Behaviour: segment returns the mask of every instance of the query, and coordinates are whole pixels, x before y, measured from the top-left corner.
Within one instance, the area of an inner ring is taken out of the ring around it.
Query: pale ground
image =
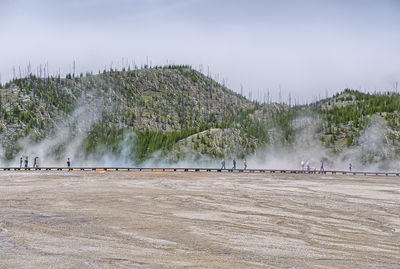
[[[269,174],[125,172],[6,172],[0,171],[0,268],[400,268],[400,178]]]

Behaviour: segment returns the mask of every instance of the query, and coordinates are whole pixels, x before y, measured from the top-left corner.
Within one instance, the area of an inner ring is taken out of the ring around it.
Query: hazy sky
[[[241,83],[245,91],[253,90],[253,92],[270,90],[277,101],[279,87],[285,99],[290,91],[292,95],[308,100],[317,95],[325,96],[325,92],[333,93],[347,87],[372,91],[392,89],[395,82],[400,80],[400,1],[394,0],[337,0],[301,1],[221,0],[217,1],[205,0],[71,0],[67,1],[45,0],[0,0],[0,70],[2,83],[12,78],[13,67],[24,69],[30,62],[33,67],[48,62],[51,73],[65,73],[70,71],[75,59],[77,72],[104,70],[104,66],[121,67],[122,58],[141,65],[146,63],[146,55],[155,65],[165,64],[168,60],[178,64],[200,65],[227,80],[228,86],[238,92]]]

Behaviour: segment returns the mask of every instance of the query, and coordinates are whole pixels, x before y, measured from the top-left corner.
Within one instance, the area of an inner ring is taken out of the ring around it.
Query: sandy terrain
[[[0,172],[0,268],[400,268],[400,178],[269,174],[126,172]]]

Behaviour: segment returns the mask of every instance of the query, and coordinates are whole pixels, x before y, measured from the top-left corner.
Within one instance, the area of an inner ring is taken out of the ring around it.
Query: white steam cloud
[[[67,157],[83,162],[84,160],[80,147],[89,131],[91,126],[100,119],[101,111],[101,105],[97,105],[89,99],[82,96],[77,102],[77,109],[65,119],[58,119],[55,123],[54,132],[38,143],[32,143],[32,137],[28,136],[18,141],[21,150],[11,164],[19,164],[19,160],[21,157],[24,161],[27,156],[31,165],[32,164],[35,157],[39,157],[39,164],[42,166],[56,166],[65,165]],[[54,157],[57,150],[64,153],[65,158],[57,159]]]
[[[319,121],[318,116],[310,117],[301,117],[294,120],[293,124],[297,132],[293,145],[287,146],[273,146],[258,151],[249,158],[248,164],[250,168],[283,169],[303,169],[301,163],[309,161],[312,170],[320,170],[321,159],[323,161],[325,170],[348,170],[351,163],[353,171],[399,171],[400,163],[395,154],[395,148],[391,146],[386,133],[387,128],[386,123],[382,118],[376,117],[372,117],[371,122],[359,137],[357,145],[351,146],[338,153],[334,153],[331,149],[324,147],[316,134]]]
[[[279,169],[301,169],[301,162],[309,161],[312,170],[319,170],[321,160],[323,160],[325,170],[347,170],[350,163],[356,171],[398,171],[399,160],[395,159],[396,154],[395,150],[390,144],[386,132],[386,123],[381,117],[372,117],[371,122],[358,139],[357,145],[346,148],[341,152],[335,153],[323,146],[318,136],[317,129],[321,121],[318,116],[309,114],[298,117],[291,122],[296,131],[296,135],[292,144],[288,145],[280,145],[276,143],[257,150],[254,154],[246,158],[248,168]],[[66,119],[60,120],[56,125],[55,132],[51,135],[38,143],[32,143],[31,137],[20,139],[19,144],[22,150],[9,165],[15,166],[19,165],[19,158],[28,156],[32,167],[34,157],[39,157],[40,166],[65,166],[67,157],[71,158],[73,166],[100,166],[129,167],[136,166],[133,153],[138,142],[137,136],[132,132],[125,132],[122,140],[118,145],[118,154],[113,153],[105,146],[96,146],[95,152],[86,157],[82,145],[93,124],[98,123],[105,105],[83,95],[78,102],[77,109]],[[217,168],[221,167],[221,159],[190,154],[177,161],[161,151],[156,151],[147,160],[140,164],[141,167],[206,167]],[[237,168],[244,168],[244,160],[237,158]],[[232,168],[232,159],[226,159],[226,168]],[[55,159],[57,149],[62,153],[60,159]]]

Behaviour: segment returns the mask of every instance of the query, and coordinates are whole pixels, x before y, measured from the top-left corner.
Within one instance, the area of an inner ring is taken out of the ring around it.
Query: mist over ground
[[[233,168],[233,159],[237,161],[236,168],[240,169],[244,168],[244,160],[246,160],[248,169],[293,169],[298,170],[306,168],[300,164],[309,161],[311,170],[320,170],[320,162],[323,161],[325,170],[348,170],[350,163],[354,171],[399,171],[400,160],[387,158],[387,156],[393,156],[394,149],[389,145],[386,134],[382,131],[386,126],[385,120],[375,117],[359,137],[358,145],[347,148],[340,152],[334,152],[330,149],[323,146],[317,135],[317,130],[321,120],[317,114],[307,113],[307,115],[299,115],[291,121],[297,133],[291,145],[276,143],[267,145],[257,149],[254,153],[242,159],[236,156],[225,156],[226,169]],[[90,127],[99,121],[104,105],[82,96],[76,109],[68,120],[60,122],[52,134],[38,143],[34,143],[29,136],[20,140],[19,144],[22,150],[17,154],[15,159],[1,165],[18,166],[20,155],[24,160],[27,155],[30,162],[28,166],[32,166],[34,157],[39,157],[39,165],[43,167],[48,166],[66,166],[66,158],[71,158],[73,167],[89,166],[110,167],[189,167],[198,168],[210,167],[217,168],[221,167],[222,158],[216,158],[208,156],[199,157],[188,153],[178,160],[174,160],[167,152],[155,151],[147,160],[138,163],[134,162],[135,157],[132,153],[138,141],[135,133],[127,131],[124,135],[124,139],[118,144],[120,154],[115,154],[102,145],[97,146],[95,152],[90,154],[85,154],[82,147],[83,142],[90,131]]]
[[[248,165],[252,168],[285,169],[306,169],[300,163],[309,161],[311,170],[320,170],[322,159],[325,170],[349,170],[350,163],[353,171],[399,171],[400,160],[387,158],[387,156],[393,156],[395,149],[387,142],[387,138],[384,132],[386,123],[381,119],[375,118],[361,135],[358,141],[358,145],[347,148],[340,152],[334,152],[330,149],[323,146],[321,142],[316,136],[317,121],[307,126],[297,134],[293,145],[287,146],[273,146],[261,149],[248,158]],[[305,119],[300,119],[307,122],[312,122],[314,118]]]

